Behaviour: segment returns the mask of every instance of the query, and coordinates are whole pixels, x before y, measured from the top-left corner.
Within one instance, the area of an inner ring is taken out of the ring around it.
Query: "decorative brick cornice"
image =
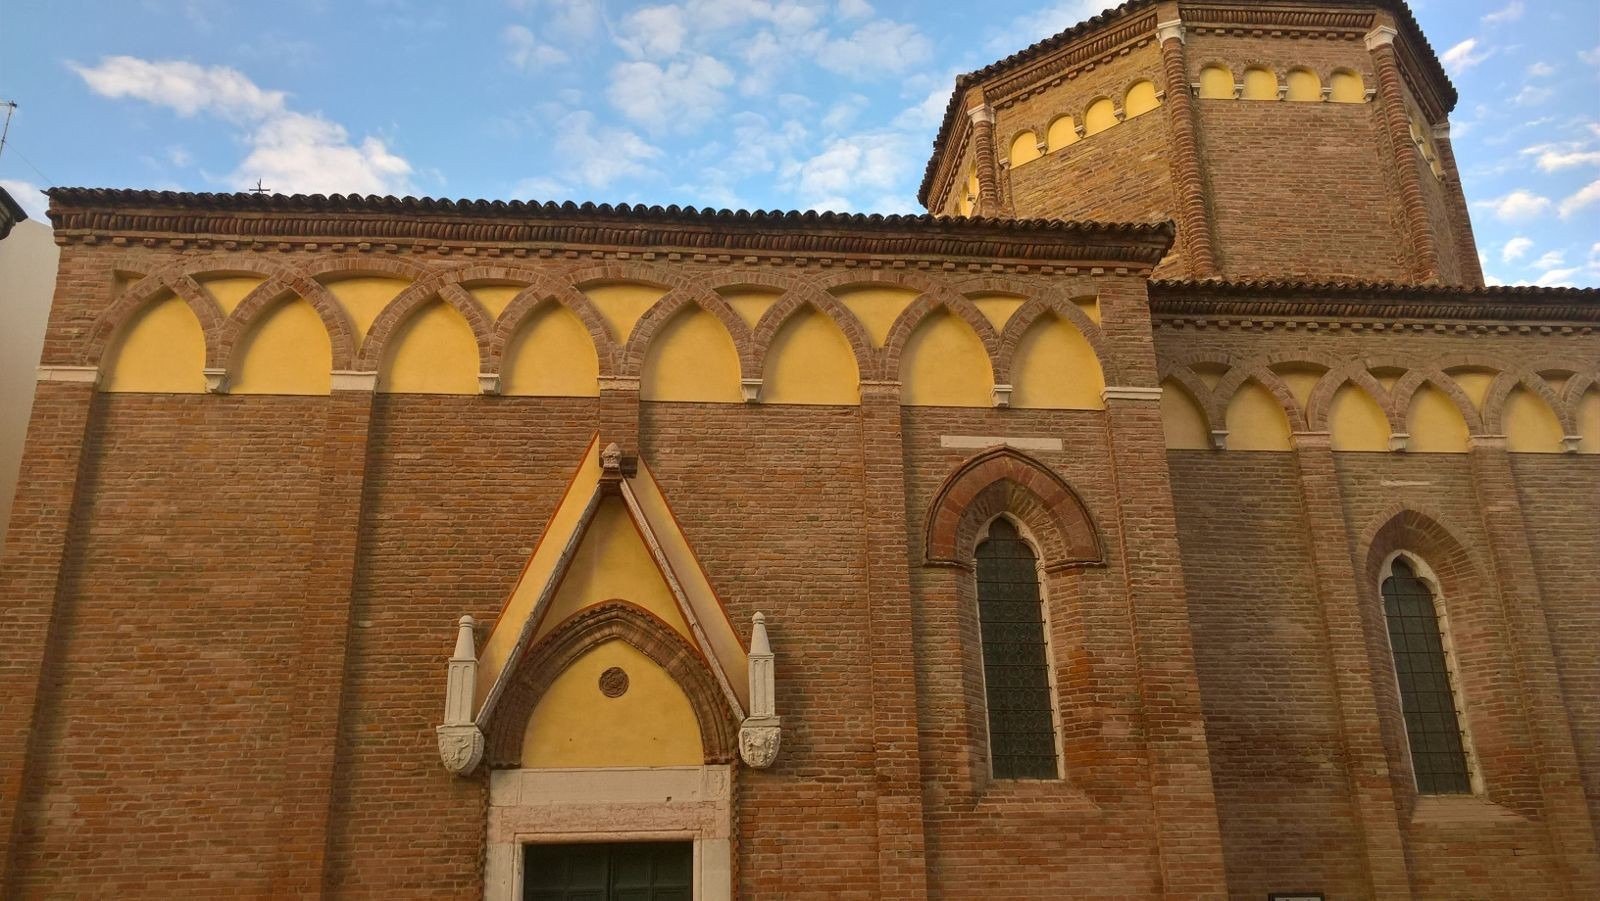
[[[200,247],[233,243],[290,251],[301,248],[362,251],[420,246],[440,252],[459,244],[464,253],[523,251],[531,244],[575,254],[582,250],[739,256],[761,253],[795,254],[812,259],[855,255],[1025,261],[1101,261],[1153,266],[1164,256],[1175,234],[1171,223],[1129,224],[1010,219],[799,212],[735,211],[653,206],[537,203],[358,196],[215,194],[70,188],[49,191],[56,236],[65,241],[164,244],[193,242]]]
[[[1153,39],[1161,0],[1130,0],[985,67],[958,77],[918,193],[919,202],[927,207],[935,184],[943,184],[948,166],[942,161],[957,129],[965,124],[961,102],[968,88],[982,85],[993,103],[999,104],[1038,80],[1046,80],[1133,38]],[[1404,0],[1281,0],[1268,4],[1238,2],[1180,6],[1180,18],[1190,26],[1219,26],[1231,29],[1364,32],[1372,27],[1375,12],[1386,11],[1394,17],[1402,40],[1395,42],[1407,79],[1414,73],[1423,82],[1415,92],[1429,99],[1430,120],[1442,118],[1457,104],[1457,94],[1438,58]]]
[[[1164,322],[1184,321],[1191,326],[1236,321],[1241,325],[1261,321],[1320,317],[1356,321],[1325,325],[1314,323],[1287,324],[1291,327],[1448,331],[1465,329],[1465,322],[1483,323],[1479,328],[1523,332],[1589,330],[1600,321],[1600,289],[1545,288],[1528,286],[1468,287],[1393,283],[1262,281],[1186,281],[1159,280],[1149,283],[1152,312]]]

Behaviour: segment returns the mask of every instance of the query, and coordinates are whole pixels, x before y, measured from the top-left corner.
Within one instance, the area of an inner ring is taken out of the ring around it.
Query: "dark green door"
[[[692,901],[693,844],[689,842],[635,843],[527,845],[524,852],[523,901]]]

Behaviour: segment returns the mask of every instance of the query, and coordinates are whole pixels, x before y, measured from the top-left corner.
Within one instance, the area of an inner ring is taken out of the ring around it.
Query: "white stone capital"
[[[346,370],[334,370],[332,374],[331,385],[332,390],[357,391],[375,392],[378,373]]]
[[[985,123],[992,125],[995,120],[994,110],[986,104],[971,108],[966,112],[974,125]]]
[[[99,371],[97,366],[78,366],[40,365],[37,370],[37,381],[52,381],[57,382],[97,384],[99,380]]]
[[[1006,408],[1010,407],[1013,390],[1013,386],[1009,384],[995,384],[993,390],[993,403],[996,408]]]
[[[1436,123],[1432,126],[1432,135],[1435,140],[1448,140],[1451,135],[1451,127],[1448,121]]]
[[[760,402],[760,396],[763,383],[762,378],[740,378],[740,388],[743,401],[751,404]]]
[[[501,388],[501,376],[497,373],[493,373],[479,372],[478,378],[480,393],[487,395],[496,395],[500,394]]]
[[[205,379],[207,392],[216,394],[227,393],[230,387],[227,369],[222,368],[204,368],[203,373]]]
[[[1404,452],[1408,449],[1410,436],[1408,433],[1401,433],[1397,432],[1391,434],[1389,441],[1389,450],[1393,452]]]
[[[1397,30],[1389,26],[1377,26],[1365,35],[1365,45],[1370,52],[1380,46],[1392,45],[1398,34]]]
[[[1181,19],[1174,19],[1157,23],[1157,33],[1158,41],[1163,43],[1169,39],[1176,39],[1181,43],[1185,41],[1185,32],[1184,25]]]
[[[1209,432],[1210,444],[1214,450],[1226,450],[1229,433],[1228,429],[1214,429]]]
[[[1143,401],[1159,402],[1163,390],[1159,387],[1113,386],[1106,386],[1101,393],[1103,402],[1112,400]]]

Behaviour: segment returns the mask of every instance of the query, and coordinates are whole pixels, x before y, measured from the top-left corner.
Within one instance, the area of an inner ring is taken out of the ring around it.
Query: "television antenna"
[[[249,189],[249,192],[259,195],[264,195],[272,192],[271,190],[264,187],[261,179],[258,179],[257,185]]]
[[[4,149],[9,130],[9,126],[12,116],[18,105],[16,102],[7,100],[0,100],[0,106],[5,107],[5,118],[3,127],[0,127],[0,154],[3,154]]]

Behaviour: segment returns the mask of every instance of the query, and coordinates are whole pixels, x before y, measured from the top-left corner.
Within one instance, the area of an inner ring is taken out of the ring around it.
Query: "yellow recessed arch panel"
[[[753,331],[761,319],[784,293],[779,290],[755,287],[748,287],[723,290],[719,292],[723,299]]]
[[[643,653],[619,639],[599,645],[576,660],[554,680],[534,708],[524,734],[521,766],[529,768],[655,766],[700,766],[704,758],[700,729],[687,695],[670,674]],[[627,678],[626,691],[613,698],[600,689],[601,675],[613,668],[621,669]]]
[[[1365,99],[1365,92],[1364,81],[1360,75],[1349,70],[1338,70],[1331,75],[1329,84],[1330,90],[1330,101],[1338,103],[1363,103]]]
[[[1115,105],[1110,99],[1101,98],[1090,105],[1085,113],[1084,120],[1085,131],[1086,135],[1093,135],[1106,130],[1117,124]]]
[[[1231,400],[1226,412],[1227,446],[1229,450],[1254,451],[1284,451],[1292,449],[1289,422],[1281,402],[1266,387],[1251,379],[1239,388]]]
[[[1322,98],[1322,89],[1320,80],[1315,73],[1303,68],[1298,68],[1290,71],[1286,76],[1287,100],[1301,102],[1320,102]]]
[[[742,402],[740,383],[741,373],[737,351],[726,329],[718,318],[697,305],[691,304],[679,312],[654,335],[644,361],[640,390],[641,399],[651,401]]]
[[[602,501],[581,540],[562,581],[538,625],[535,637],[544,637],[580,610],[616,599],[626,600],[648,611],[691,642],[694,638],[667,583],[622,501],[616,498]]]
[[[236,361],[231,370],[229,392],[237,394],[325,395],[331,392],[332,351],[329,335],[317,311],[306,301],[297,296],[279,302],[264,312],[245,334],[234,351]]]
[[[899,367],[902,384],[902,403],[907,405],[987,407],[993,405],[993,375],[991,363],[980,339],[965,322],[941,308],[926,318],[909,337],[902,353]]]
[[[1200,97],[1204,99],[1230,99],[1234,98],[1235,84],[1231,70],[1221,65],[1210,65],[1203,68],[1200,74]]]
[[[864,285],[841,288],[832,292],[862,323],[875,346],[883,345],[891,328],[900,315],[921,293],[917,290],[903,287],[876,285]]]
[[[1210,448],[1210,438],[1200,406],[1192,396],[1177,382],[1170,379],[1162,383],[1161,410],[1166,448],[1171,449],[1195,449],[1204,450]]]
[[[845,336],[829,318],[808,305],[789,318],[776,334],[769,349],[764,371],[761,398],[764,403],[783,404],[848,405],[857,403],[859,396],[859,373],[854,354]]]
[[[101,390],[109,392],[185,393],[205,393],[205,340],[203,330],[192,310],[179,298],[169,294],[145,305],[123,325],[104,355],[101,365]]]
[[[497,319],[526,286],[522,285],[502,283],[484,283],[472,285],[468,288],[469,292],[485,310],[491,319]]]
[[[479,357],[476,338],[466,320],[453,308],[442,301],[435,300],[414,311],[391,336],[379,374],[378,391],[392,393],[478,394]]]
[[[503,363],[500,390],[503,395],[598,397],[598,357],[592,338],[581,320],[567,308],[553,301],[545,301],[527,314],[509,343]]]
[[[1074,118],[1068,114],[1057,118],[1049,124],[1047,132],[1047,152],[1053,152],[1079,141]]]
[[[1559,453],[1563,451],[1563,430],[1558,417],[1540,396],[1519,385],[1511,391],[1506,400],[1503,413],[1503,425],[1509,451],[1523,453]]]
[[[1465,453],[1468,449],[1468,426],[1455,402],[1440,389],[1431,384],[1426,384],[1413,396],[1407,417],[1408,451],[1422,453]]]
[[[1012,167],[1020,166],[1038,159],[1041,155],[1038,146],[1038,139],[1032,131],[1024,131],[1015,137],[1012,142],[1009,153],[1009,160]]]
[[[1391,431],[1388,421],[1376,400],[1364,390],[1348,382],[1335,393],[1328,413],[1332,447],[1335,451],[1356,451],[1375,452],[1388,450]]]
[[[383,276],[358,275],[349,277],[330,279],[325,286],[343,308],[350,321],[358,348],[378,316],[388,304],[411,284],[406,280]]]
[[[581,291],[592,301],[610,329],[613,337],[619,345],[625,344],[636,323],[654,304],[668,293],[669,288],[644,282],[619,281],[590,283],[581,287]]]
[[[266,280],[262,275],[220,275],[202,279],[198,283],[210,294],[224,314],[231,314],[248,294]]]
[[[1130,87],[1126,95],[1124,106],[1125,118],[1130,119],[1160,107],[1160,102],[1155,85],[1151,82],[1146,80],[1140,80]]]
[[[1577,414],[1577,424],[1581,438],[1579,452],[1586,454],[1600,454],[1600,387],[1589,389],[1579,402]]]
[[[1097,356],[1085,337],[1074,325],[1052,314],[1039,317],[1023,335],[1018,343],[1011,374],[1013,389],[1011,405],[1018,408],[1103,409],[1104,378]]]
[[[997,333],[1003,331],[1012,314],[1026,302],[1027,298],[1018,295],[997,293],[968,294],[968,298],[994,327]]]
[[[1259,67],[1252,67],[1245,70],[1243,83],[1244,87],[1242,97],[1251,100],[1278,100],[1278,83],[1276,75],[1270,70]]]

